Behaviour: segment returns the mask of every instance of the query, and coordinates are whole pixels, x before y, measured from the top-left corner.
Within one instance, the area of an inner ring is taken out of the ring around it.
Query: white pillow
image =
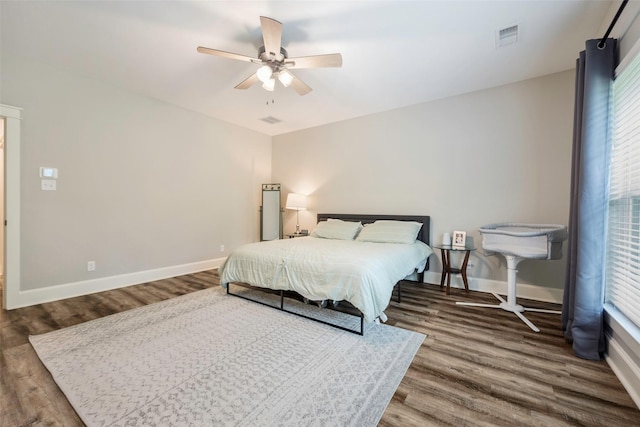
[[[333,219],[329,219],[328,221],[322,221],[318,223],[314,231],[312,232],[311,236],[330,239],[353,240],[358,233],[362,228],[361,222],[345,221]]]
[[[367,224],[359,233],[355,240],[367,242],[390,243],[402,243],[409,244],[414,243],[423,224],[418,222],[408,221],[378,220],[371,224]]]

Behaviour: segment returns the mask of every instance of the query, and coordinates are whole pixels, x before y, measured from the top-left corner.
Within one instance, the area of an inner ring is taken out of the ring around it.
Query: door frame
[[[20,143],[22,112],[21,108],[0,104],[0,116],[5,119],[4,173],[5,177],[4,183],[5,187],[4,196],[5,227],[4,244],[4,277],[2,303],[4,309],[12,309],[20,306],[20,287],[21,273],[20,250]]]

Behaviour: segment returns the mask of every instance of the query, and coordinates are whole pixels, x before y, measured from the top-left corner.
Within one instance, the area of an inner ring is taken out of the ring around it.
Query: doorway
[[[20,264],[20,142],[22,109],[0,104],[0,119],[2,126],[0,133],[2,137],[2,158],[0,164],[2,179],[1,185],[2,191],[2,206],[3,220],[1,247],[2,245],[2,271],[2,308],[11,309],[29,305],[29,301],[20,295],[20,279],[21,275]]]
[[[5,119],[0,116],[0,201],[0,220],[4,223],[5,200],[4,197],[4,164],[5,128]],[[4,286],[4,261],[5,235],[4,225],[0,229],[0,291],[3,292]]]

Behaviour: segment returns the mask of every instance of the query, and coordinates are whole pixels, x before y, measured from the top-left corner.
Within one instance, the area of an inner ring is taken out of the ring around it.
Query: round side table
[[[464,247],[460,246],[444,245],[434,245],[433,247],[441,250],[442,261],[443,265],[440,287],[442,288],[446,279],[447,284],[446,289],[446,294],[450,294],[450,288],[451,274],[461,274],[465,288],[465,292],[469,292],[467,275],[466,270],[470,254],[470,252],[476,249],[472,244],[467,243]],[[463,262],[460,268],[451,267],[450,258],[451,252],[463,252],[465,253]]]

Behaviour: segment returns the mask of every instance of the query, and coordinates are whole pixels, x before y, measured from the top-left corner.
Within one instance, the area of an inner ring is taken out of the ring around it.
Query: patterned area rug
[[[363,337],[225,294],[220,286],[29,338],[38,355],[81,418],[89,426],[179,425],[200,426],[224,425],[265,426],[287,425],[292,426],[336,425],[373,426],[377,424],[425,336],[417,333],[382,324],[367,324]],[[342,314],[301,303],[300,310],[317,310],[327,317]]]

